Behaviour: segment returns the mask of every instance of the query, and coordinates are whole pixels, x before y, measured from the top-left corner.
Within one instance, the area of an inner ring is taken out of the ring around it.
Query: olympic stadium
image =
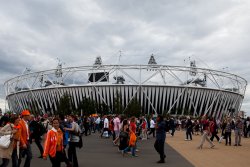
[[[224,115],[233,112],[237,113],[240,109],[244,98],[247,82],[244,78],[228,72],[196,67],[195,61],[190,61],[190,66],[181,66],[161,65],[157,64],[152,54],[147,64],[143,65],[103,65],[101,57],[97,57],[93,65],[89,66],[67,67],[63,68],[61,63],[58,64],[57,68],[53,69],[36,72],[27,72],[21,75],[8,80],[4,84],[9,109],[14,112],[19,113],[24,109],[29,108],[29,104],[34,104],[41,113],[46,113],[49,108],[52,113],[57,111],[60,98],[66,93],[70,95],[74,108],[78,108],[79,104],[83,98],[89,98],[98,103],[103,103],[110,107],[110,111],[114,110],[114,101],[118,92],[121,98],[121,102],[124,110],[134,98],[140,103],[143,112],[147,114],[154,113],[162,114],[165,113],[176,115],[183,115],[187,114],[197,117],[205,114],[209,116],[220,118]]]

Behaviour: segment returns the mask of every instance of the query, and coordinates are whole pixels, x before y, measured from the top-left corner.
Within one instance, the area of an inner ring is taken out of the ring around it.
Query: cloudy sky
[[[5,94],[3,85],[6,80],[22,73],[27,66],[33,71],[55,68],[59,59],[67,66],[92,65],[96,56],[101,56],[104,64],[113,64],[117,63],[120,49],[123,53],[120,61],[124,64],[146,64],[151,54],[155,54],[156,61],[160,64],[177,65],[183,65],[185,59],[191,58],[197,60],[197,66],[227,71],[244,77],[249,83],[250,79],[250,49],[249,45],[250,41],[250,0],[211,0],[207,1],[197,0],[125,0],[76,0],[72,1],[66,0],[27,0],[23,1],[17,0],[10,0],[6,1],[1,1],[0,10],[0,81],[1,85],[0,90],[0,107],[5,109]],[[242,108],[242,110],[247,111],[250,116],[250,89],[248,86]]]

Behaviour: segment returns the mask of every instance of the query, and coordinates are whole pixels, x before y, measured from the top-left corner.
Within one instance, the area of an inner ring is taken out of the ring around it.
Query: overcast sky
[[[72,1],[66,0],[10,0],[6,1],[1,1],[0,10],[0,81],[1,85],[0,92],[0,107],[5,108],[5,93],[2,85],[7,80],[22,73],[26,67],[34,71],[56,68],[58,58],[67,66],[92,65],[96,56],[101,56],[104,64],[117,64],[120,49],[123,53],[120,61],[124,64],[147,64],[149,57],[153,53],[158,64],[177,65],[183,65],[185,59],[191,58],[197,60],[197,66],[221,70],[224,68],[227,72],[233,73],[241,76],[249,82],[250,80],[250,0],[208,0],[210,1],[195,0],[76,0]],[[250,89],[248,86],[245,97],[243,102],[242,109],[250,114]]]

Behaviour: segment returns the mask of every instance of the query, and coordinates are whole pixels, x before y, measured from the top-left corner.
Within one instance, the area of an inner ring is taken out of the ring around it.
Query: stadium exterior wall
[[[99,103],[104,103],[110,106],[110,110],[113,111],[113,104],[116,93],[118,91],[122,98],[122,104],[125,109],[132,99],[135,98],[140,102],[143,111],[148,114],[157,112],[159,114],[166,112],[170,114],[179,114],[184,115],[187,110],[189,115],[200,116],[205,114],[209,116],[213,116],[220,119],[223,115],[228,114],[233,111],[239,111],[244,95],[229,91],[201,87],[185,86],[152,85],[134,85],[118,84],[116,85],[92,85],[72,86],[68,86],[48,88],[41,88],[16,92],[8,95],[6,98],[11,111],[19,112],[28,107],[31,101],[35,100],[42,113],[48,112],[48,108],[52,113],[57,110],[58,106],[57,106],[60,99],[65,93],[69,94],[72,98],[72,102],[75,108],[78,108],[79,104],[84,97],[90,98]]]

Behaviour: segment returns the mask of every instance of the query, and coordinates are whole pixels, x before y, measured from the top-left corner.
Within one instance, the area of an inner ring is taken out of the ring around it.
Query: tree
[[[133,116],[138,117],[141,115],[141,109],[142,109],[140,104],[138,100],[135,98],[133,98],[128,105],[124,112],[125,115],[129,117]]]
[[[102,103],[98,106],[100,106],[98,112],[102,115],[106,115],[110,114],[110,107],[104,103]]]
[[[55,113],[53,114],[60,115],[68,115],[72,114],[72,105],[71,96],[66,93],[67,94],[65,94],[60,98],[58,107],[58,111]]]
[[[114,99],[114,103],[113,114],[122,114],[123,109],[124,107],[122,105],[122,99],[121,95],[118,91],[117,89],[116,93],[116,97]]]
[[[87,115],[86,116],[96,113],[96,110],[97,106],[96,102],[92,100],[89,98],[84,97],[82,101],[80,102],[79,106],[78,111],[82,111],[81,110],[83,111],[83,115]]]
[[[171,114],[170,114],[166,111],[163,112],[163,117],[169,119],[171,118]]]
[[[176,107],[176,114],[178,115],[182,115],[182,108],[178,107],[177,109]]]

